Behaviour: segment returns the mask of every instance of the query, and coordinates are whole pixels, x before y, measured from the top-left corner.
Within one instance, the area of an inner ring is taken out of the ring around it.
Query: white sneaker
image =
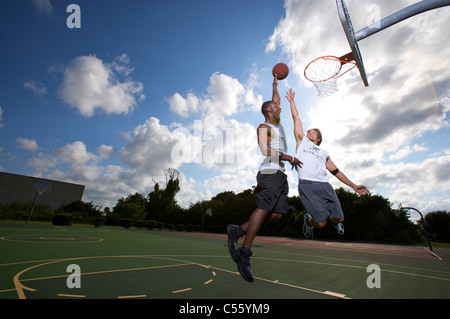
[[[333,223],[332,223],[335,228],[336,228],[337,232],[339,235],[343,235],[344,233],[344,227],[342,223],[338,223],[337,225]]]
[[[308,224],[307,221],[311,218],[312,218],[310,214],[306,213],[304,216],[304,220],[302,228],[303,233],[306,238],[310,238],[313,234],[313,227]]]

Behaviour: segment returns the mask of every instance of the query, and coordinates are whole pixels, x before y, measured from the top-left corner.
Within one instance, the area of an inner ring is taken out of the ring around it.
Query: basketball
[[[286,78],[287,77],[289,73],[289,69],[287,65],[283,63],[277,63],[273,68],[272,73],[274,77],[276,73],[277,75],[278,80],[282,80]]]

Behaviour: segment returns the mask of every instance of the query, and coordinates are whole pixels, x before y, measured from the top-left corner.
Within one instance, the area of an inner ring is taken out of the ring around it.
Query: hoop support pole
[[[424,229],[425,235],[429,245],[430,251],[433,251],[429,235],[429,233],[426,227],[423,215],[418,209],[411,207],[402,207],[401,210],[405,210],[406,212],[409,210],[413,210],[419,213],[421,217],[421,221]]]
[[[357,42],[368,37],[393,25],[418,14],[431,10],[450,5],[450,0],[423,0],[423,1],[416,3],[394,13],[356,32],[355,33],[355,42]]]
[[[36,203],[38,196],[42,193],[38,190],[37,190],[34,200],[33,204],[32,205],[31,210],[30,210],[28,218],[26,222],[26,224],[27,226],[31,218],[32,213]]]

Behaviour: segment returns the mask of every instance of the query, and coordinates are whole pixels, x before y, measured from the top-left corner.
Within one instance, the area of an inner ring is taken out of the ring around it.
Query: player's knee
[[[272,213],[270,216],[270,217],[269,221],[271,222],[280,220],[281,219],[283,215],[281,214],[276,213]]]
[[[339,223],[343,223],[344,222],[344,218],[343,217],[341,218],[332,218],[332,220],[335,224]]]
[[[281,214],[273,214],[274,221],[275,220],[279,220],[284,216]]]
[[[319,222],[316,224],[316,228],[321,229],[325,227],[327,223],[327,221],[325,220],[321,222]]]

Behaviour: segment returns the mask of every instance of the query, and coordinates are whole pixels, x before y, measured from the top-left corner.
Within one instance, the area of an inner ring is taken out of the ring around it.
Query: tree
[[[155,180],[154,190],[148,194],[146,209],[147,214],[146,218],[148,219],[155,220],[167,223],[178,223],[177,221],[180,217],[182,210],[176,202],[175,197],[180,189],[179,184],[179,172],[175,169],[166,169],[164,172],[166,179],[166,188],[163,190]]]
[[[437,211],[431,212],[425,215],[424,219],[427,226],[434,240],[438,242],[443,242],[450,243],[450,213],[445,211]]]
[[[130,194],[125,198],[120,198],[116,205],[113,209],[113,213],[118,214],[122,218],[127,218],[131,219],[136,220],[144,219],[146,212],[145,210],[147,202],[146,198],[141,194],[136,192],[135,194]]]
[[[61,206],[58,210],[58,212],[71,213],[75,221],[84,221],[90,219],[97,218],[101,217],[101,211],[95,206],[94,206],[92,202],[85,202],[78,200],[70,203],[66,205]]]

